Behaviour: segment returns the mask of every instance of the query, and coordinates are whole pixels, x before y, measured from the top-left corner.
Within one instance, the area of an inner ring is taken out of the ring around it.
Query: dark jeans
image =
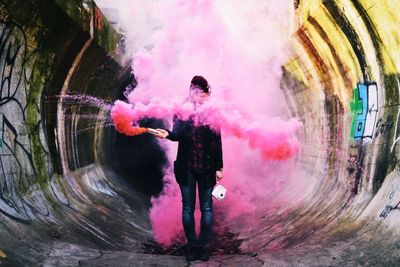
[[[182,211],[182,220],[186,237],[188,241],[189,245],[196,245],[198,244],[203,245],[207,244],[213,220],[212,195],[213,187],[204,187],[204,178],[200,175],[196,174],[191,171],[188,171],[187,185],[180,185],[183,206]],[[200,202],[201,217],[200,234],[198,239],[196,238],[194,212],[195,208],[196,196],[196,181],[198,185],[199,198]]]

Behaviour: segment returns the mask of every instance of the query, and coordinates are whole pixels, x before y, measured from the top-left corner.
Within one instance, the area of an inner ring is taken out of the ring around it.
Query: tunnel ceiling
[[[0,3],[1,140],[0,211],[0,261],[13,266],[40,265],[55,265],[74,266],[87,260],[112,261],[117,256],[109,251],[126,251],[134,253],[174,254],[155,244],[148,214],[151,203],[150,197],[162,189],[161,173],[155,172],[138,175],[153,177],[155,192],[132,180],[138,169],[127,167],[122,172],[117,158],[126,141],[111,128],[107,111],[81,103],[72,104],[59,96],[85,94],[104,100],[104,105],[122,97],[122,91],[132,80],[129,63],[122,60],[124,45],[120,35],[92,1],[37,0],[24,2],[5,0]],[[286,206],[278,203],[275,210],[267,210],[251,233],[245,237],[235,233],[218,242],[227,244],[236,256],[238,266],[255,257],[258,263],[292,266],[299,262],[306,266],[350,265],[393,266],[400,262],[397,239],[399,225],[397,205],[400,201],[400,191],[398,163],[399,138],[400,58],[399,1],[345,0],[327,1],[295,0],[293,28],[290,45],[291,57],[282,67],[281,88],[292,116],[300,119],[304,123],[299,135],[301,146],[296,162],[300,171],[311,178],[307,190],[297,205]],[[141,140],[152,145],[154,154],[137,166],[151,162],[160,168],[166,160],[161,148],[151,138]],[[185,265],[179,259],[159,257],[169,265]],[[158,121],[147,121],[148,125],[163,125]],[[147,256],[143,262],[157,259]],[[229,260],[221,257],[221,263]]]

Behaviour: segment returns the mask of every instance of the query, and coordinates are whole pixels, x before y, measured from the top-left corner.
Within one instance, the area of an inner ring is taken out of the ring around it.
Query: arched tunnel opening
[[[167,145],[148,133],[136,136],[127,136],[116,131],[109,112],[116,100],[127,101],[127,87],[133,88],[138,84],[132,72],[132,61],[125,58],[128,49],[123,35],[94,1],[37,0],[25,2],[3,0],[0,4],[1,139],[0,212],[0,265],[10,266],[188,266],[183,256],[184,240],[175,220],[160,216],[152,217],[157,212],[163,215],[174,208],[159,204],[174,193],[174,180],[165,180],[166,170],[171,169],[176,147]],[[223,134],[225,173],[236,178],[241,182],[228,188],[227,201],[215,204],[215,235],[211,243],[211,264],[226,266],[394,266],[400,263],[398,235],[400,192],[398,158],[400,68],[398,2],[351,0],[335,1],[301,0],[280,7],[290,10],[292,18],[287,57],[279,65],[278,93],[271,95],[266,110],[285,119],[298,118],[303,126],[295,132],[299,142],[299,152],[289,159],[263,161],[258,154],[236,139]],[[141,118],[139,126],[172,129],[171,121],[154,118]],[[212,6],[209,1],[194,1],[194,6],[203,12]],[[251,93],[246,92],[240,96],[245,103]],[[266,179],[249,179],[260,175]],[[223,18],[229,21],[228,11]],[[171,70],[171,80],[176,78]],[[286,127],[274,125],[281,130]]]

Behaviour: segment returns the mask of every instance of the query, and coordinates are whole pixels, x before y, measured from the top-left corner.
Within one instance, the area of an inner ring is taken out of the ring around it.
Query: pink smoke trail
[[[148,132],[148,128],[139,127],[132,125],[136,122],[132,119],[132,113],[126,111],[132,110],[131,109],[131,105],[121,101],[120,102],[119,104],[120,108],[112,108],[111,115],[116,131],[117,131],[124,134],[128,136],[133,136]]]
[[[222,106],[220,101],[216,107],[215,102],[210,102],[199,108],[198,112],[204,120],[201,122],[207,124],[216,129],[221,129],[226,136],[234,136],[248,142],[251,149],[258,149],[264,159],[281,160],[285,160],[297,154],[299,148],[299,144],[295,136],[295,132],[302,124],[294,119],[288,122],[280,122],[280,130],[276,130],[266,129],[263,123],[253,122],[246,121],[242,115],[237,110],[232,112],[231,107]],[[183,105],[174,104],[170,104],[162,102],[154,103],[151,102],[146,105],[138,102],[134,107],[130,104],[117,100],[111,111],[111,116],[115,124],[116,130],[127,135],[133,135],[146,132],[146,129],[138,130],[132,125],[142,118],[151,117],[161,119],[169,119],[172,115],[176,114],[182,119],[187,119],[194,111],[189,102]]]

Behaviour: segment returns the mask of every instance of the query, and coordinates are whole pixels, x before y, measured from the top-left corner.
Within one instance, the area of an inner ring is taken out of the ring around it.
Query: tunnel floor
[[[48,248],[38,261],[40,264],[32,264],[28,266],[245,266],[249,267],[264,266],[376,266],[398,266],[398,261],[400,254],[400,242],[390,237],[382,231],[379,239],[373,238],[377,231],[372,226],[368,230],[364,229],[360,232],[351,231],[340,233],[336,240],[321,240],[312,244],[302,245],[291,249],[271,251],[266,251],[261,254],[253,253],[243,253],[225,254],[214,250],[211,255],[210,260],[206,262],[199,261],[187,262],[184,256],[180,256],[183,246],[173,251],[169,251],[164,254],[159,254],[155,251],[151,253],[138,253],[126,251],[101,250],[65,242],[58,240],[47,244]],[[9,254],[6,258],[0,259],[1,266],[26,266],[27,262],[21,261]],[[28,244],[20,244],[20,249]]]
[[[269,249],[240,251],[239,247],[242,241],[236,235],[226,231],[210,240],[211,259],[207,262],[196,261],[187,263],[183,254],[185,247],[179,242],[167,250],[156,244],[152,239],[135,232],[128,223],[135,212],[125,213],[124,217],[112,217],[116,214],[123,214],[122,210],[126,211],[127,207],[120,204],[118,196],[114,196],[104,205],[114,207],[104,222],[99,221],[100,217],[98,213],[81,212],[102,227],[96,234],[114,243],[110,244],[100,244],[95,236],[82,236],[82,229],[91,224],[82,218],[73,216],[73,223],[79,222],[78,226],[64,220],[70,216],[69,207],[61,211],[64,216],[63,225],[59,225],[60,228],[54,229],[49,225],[33,224],[34,225],[15,224],[18,230],[14,230],[9,226],[1,230],[2,242],[8,246],[4,252],[7,257],[0,257],[1,266],[175,266],[326,266],[398,266],[400,259],[400,243],[396,235],[383,226],[369,222],[364,224],[348,222],[340,227],[336,227],[336,232],[327,234],[322,230],[315,229],[306,236],[304,241],[285,249]],[[88,178],[95,180],[99,178],[95,168],[88,168],[80,174],[88,174]],[[273,242],[288,237],[289,233],[285,231],[269,241]],[[118,231],[126,231],[133,240],[120,239],[122,234]],[[83,180],[81,175],[76,176],[71,176],[69,181],[73,181],[73,177]],[[120,192],[120,197],[124,196],[125,192]],[[105,175],[116,175],[109,172]],[[115,222],[119,227],[113,226]],[[21,251],[26,252],[22,256]]]

